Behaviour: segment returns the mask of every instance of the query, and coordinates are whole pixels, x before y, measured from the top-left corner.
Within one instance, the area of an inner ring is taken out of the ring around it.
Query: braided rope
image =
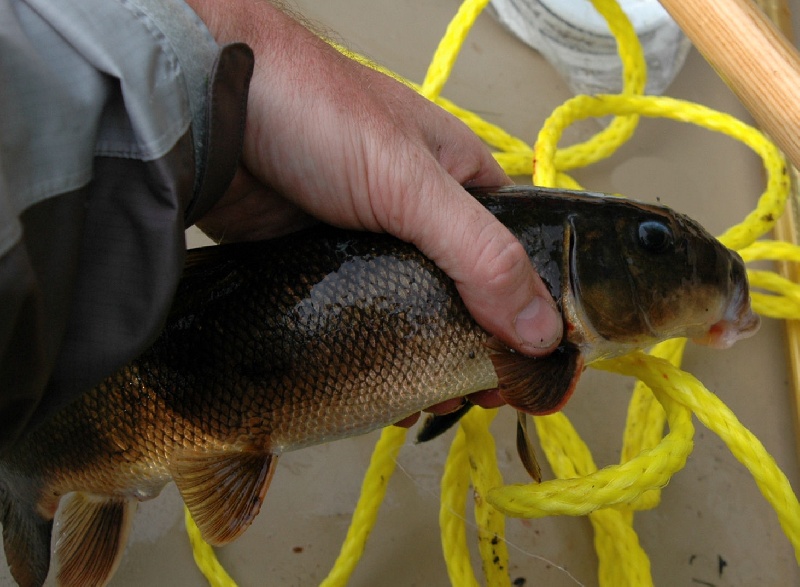
[[[442,479],[440,525],[443,554],[452,585],[472,587],[479,584],[470,560],[465,519],[467,497],[471,483],[474,492],[479,550],[487,585],[509,585],[503,514],[531,518],[547,515],[588,515],[594,530],[601,586],[652,586],[649,561],[632,526],[634,511],[658,506],[661,488],[683,466],[692,448],[692,413],[723,440],[754,477],[800,559],[800,505],[785,477],[757,439],[747,431],[724,404],[692,376],[678,369],[686,341],[674,340],[659,344],[649,356],[639,353],[592,366],[638,378],[629,406],[620,463],[597,470],[590,451],[563,414],[535,418],[540,444],[558,478],[540,484],[504,486],[497,465],[494,442],[488,430],[494,411],[472,410],[464,419],[451,444]],[[614,0],[596,0],[592,3],[605,16],[618,42],[624,80],[622,95],[577,96],[556,109],[543,126],[534,147],[440,96],[463,42],[487,0],[466,0],[448,27],[421,86],[337,45],[343,53],[412,87],[468,124],[473,131],[496,151],[495,157],[509,175],[532,175],[536,185],[580,188],[565,172],[609,157],[633,134],[640,116],[663,117],[699,125],[743,142],[762,158],[767,177],[765,189],[752,213],[719,237],[726,246],[739,250],[745,261],[780,260],[800,262],[800,248],[786,243],[755,240],[768,231],[783,211],[789,183],[783,156],[760,132],[736,119],[695,104],[669,98],[642,96],[646,75],[642,51],[631,25]],[[361,555],[406,433],[387,427],[376,446],[341,553],[323,586],[345,585]],[[800,287],[769,272],[749,270],[751,285],[771,293],[752,292],[753,309],[765,316],[800,319]],[[583,144],[558,149],[562,131],[579,119],[615,115],[608,127]],[[188,515],[187,522],[196,560],[211,584],[228,587],[234,584],[213,557],[213,551],[202,543]],[[665,421],[670,431],[663,435]]]
[[[399,427],[391,426],[384,429],[374,451],[362,484],[360,496],[355,508],[351,523],[339,554],[328,577],[321,583],[321,587],[335,587],[346,585],[362,555],[369,535],[375,523],[380,505],[383,501],[389,482],[395,468],[397,456],[405,440],[406,430]]]

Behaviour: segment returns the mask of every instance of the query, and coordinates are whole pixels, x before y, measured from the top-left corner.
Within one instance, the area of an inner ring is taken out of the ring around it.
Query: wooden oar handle
[[[736,94],[764,131],[770,135],[796,167],[800,167],[800,55],[757,6],[748,0],[659,0],[705,58],[717,71]]]

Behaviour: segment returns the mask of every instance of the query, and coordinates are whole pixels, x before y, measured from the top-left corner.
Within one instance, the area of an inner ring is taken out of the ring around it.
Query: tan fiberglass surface
[[[715,435],[697,423],[695,449],[684,470],[671,479],[658,509],[637,514],[635,527],[650,558],[656,586],[711,586],[798,585],[800,577],[791,547],[750,476]],[[343,539],[377,433],[283,455],[260,517],[240,540],[218,552],[221,560],[240,585],[301,586],[317,584],[327,573]],[[613,158],[577,175],[587,188],[661,202],[697,218],[716,234],[743,217],[760,193],[763,178],[758,160],[745,148],[709,132],[670,122],[644,120],[633,140]],[[356,586],[447,585],[438,532],[439,482],[451,435],[426,445],[415,446],[410,434],[364,557],[349,585]],[[489,15],[480,16],[443,95],[531,142],[548,113],[570,95],[564,83],[540,57],[510,36]],[[771,452],[796,488],[800,487],[781,324],[767,319],[758,335],[724,352],[689,345],[684,366],[716,392]],[[457,0],[406,0],[393,2],[370,0],[297,1],[298,11],[331,30],[349,46],[419,82],[437,42],[458,5]],[[530,521],[507,520],[512,580],[525,579],[524,585],[570,586],[598,584],[592,529],[587,519],[554,518]],[[113,586],[202,585],[183,529],[181,504],[172,485],[159,499],[141,505],[130,542]],[[616,463],[631,381],[588,371],[566,411],[591,448],[598,465]],[[741,106],[695,51],[668,93],[744,116]],[[514,450],[514,415],[505,408],[493,426],[502,473],[508,483],[527,480]],[[586,122],[567,134],[570,141],[585,137],[599,127]],[[6,569],[2,568],[0,586],[11,584]],[[475,522],[468,514],[468,533]],[[552,476],[545,464],[544,478]]]

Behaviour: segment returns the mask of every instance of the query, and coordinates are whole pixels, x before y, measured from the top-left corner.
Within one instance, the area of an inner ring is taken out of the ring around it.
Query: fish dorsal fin
[[[58,564],[57,581],[60,587],[98,587],[106,584],[115,572],[125,548],[138,501],[134,498],[102,496],[78,492],[66,498],[66,502],[56,525],[56,539],[55,548]]]
[[[550,354],[542,357],[528,357],[517,353],[507,348],[492,337],[486,344],[490,351],[490,355],[498,380],[498,388],[503,399],[511,406],[528,414],[543,415],[555,412],[562,408],[574,390],[583,368],[583,358],[577,347],[568,343],[563,344]]]
[[[533,480],[537,483],[541,482],[541,470],[536,457],[534,449],[532,445],[528,431],[528,415],[518,410],[517,415],[518,420],[517,425],[517,433],[516,440],[517,450],[524,467]]]
[[[259,512],[278,460],[277,455],[249,452],[235,452],[213,453],[186,450],[174,455],[171,464],[171,472],[184,501],[203,537],[210,544],[218,546],[231,542],[247,529]]]

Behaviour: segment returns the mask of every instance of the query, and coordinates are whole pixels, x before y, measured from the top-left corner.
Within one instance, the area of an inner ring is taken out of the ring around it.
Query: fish
[[[259,512],[281,453],[380,429],[435,404],[483,390],[497,389],[506,403],[523,414],[546,414],[560,409],[569,398],[587,362],[630,352],[679,335],[724,348],[757,331],[759,318],[751,309],[744,263],[693,220],[666,207],[592,193],[517,186],[471,193],[521,241],[563,315],[565,335],[555,352],[535,359],[507,349],[472,320],[451,279],[412,245],[385,234],[350,231],[322,225],[269,241],[227,244],[191,250],[164,329],[149,349],[25,436],[0,456],[0,522],[7,561],[14,579],[22,587],[40,586],[49,572],[53,532],[59,585],[104,585],[111,579],[122,555],[137,503],[157,496],[167,483],[174,482],[207,543],[224,546],[242,534]]]

